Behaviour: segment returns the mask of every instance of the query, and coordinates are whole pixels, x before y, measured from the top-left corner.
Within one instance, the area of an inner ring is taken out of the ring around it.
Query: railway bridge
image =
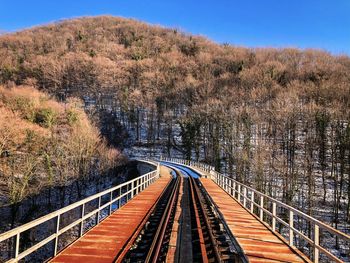
[[[5,262],[83,262],[88,263],[99,262],[103,263],[112,262],[343,262],[348,260],[350,236],[300,211],[231,178],[215,171],[213,167],[202,163],[177,159],[149,160],[150,159],[137,160],[153,167],[152,171],[134,179],[96,194],[0,235],[0,243],[7,242],[11,245],[7,258],[1,259]],[[42,238],[28,246],[22,238],[27,231],[35,231],[41,233]],[[332,249],[329,243],[337,241],[345,253],[340,254]]]

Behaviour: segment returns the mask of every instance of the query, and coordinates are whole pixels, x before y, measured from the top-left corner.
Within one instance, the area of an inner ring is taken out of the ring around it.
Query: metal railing
[[[145,189],[159,177],[159,165],[156,163],[150,163],[157,167],[155,170],[131,180],[101,192],[86,198],[49,214],[4,233],[0,234],[0,243],[15,237],[14,248],[14,256],[5,262],[17,262],[31,254],[52,241],[54,242],[53,256],[56,256],[58,252],[58,240],[61,235],[76,226],[80,226],[79,237],[84,234],[84,222],[90,218],[96,216],[96,225],[107,216],[101,218],[101,211],[108,209],[108,215],[125,204],[137,194]],[[54,219],[56,224],[55,232],[36,244],[20,252],[21,244],[21,234],[26,231],[31,230],[49,221]],[[80,208],[80,218],[66,226],[62,227],[60,223],[63,215],[69,212]],[[90,212],[86,213],[86,206],[89,202],[98,202],[98,207]],[[107,203],[102,204],[102,199],[106,199],[106,196],[108,199]]]
[[[320,244],[320,231],[327,232],[345,243],[349,250],[350,240],[350,236],[296,209],[263,193],[258,191],[227,176],[216,172],[212,166],[191,161],[169,158],[167,161],[190,166],[201,169],[204,172],[210,173],[210,178],[219,186],[237,201],[249,212],[255,216],[260,221],[269,227],[274,232],[280,236],[285,237],[285,231],[284,233],[276,226],[279,224],[287,228],[287,236],[286,241],[291,247],[295,247],[294,240],[298,237],[305,241],[313,248],[312,256],[310,259],[314,262],[319,263],[321,253],[329,260],[336,262],[344,262]],[[309,236],[296,227],[297,219],[304,219],[312,228]],[[288,215],[282,219],[277,211],[281,211],[283,209],[284,212],[279,214]],[[270,217],[270,221],[266,219]]]

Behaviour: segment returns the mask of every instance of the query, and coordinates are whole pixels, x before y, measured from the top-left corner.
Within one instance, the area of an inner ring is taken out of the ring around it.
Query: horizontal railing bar
[[[308,237],[304,234],[295,228],[294,227],[290,227],[290,229],[292,229],[294,233],[298,235],[306,241],[311,245],[316,246],[314,243],[314,241],[310,238]]]
[[[100,211],[101,211],[111,205],[125,196],[126,196],[134,190],[135,190],[135,188],[126,192],[103,205],[99,208],[95,209],[82,217],[83,218],[78,219],[69,225],[60,230],[58,235],[60,235],[62,234],[76,225],[77,225],[83,221],[84,221],[98,213]]]
[[[216,180],[220,180],[223,189],[226,187],[232,190],[236,193],[252,203],[252,200],[248,198],[225,182],[225,178],[234,182],[238,185],[242,186],[251,191],[267,199],[267,201],[273,202],[288,210],[292,210],[296,215],[300,216],[305,219],[311,221],[315,224],[319,226],[323,229],[339,237],[338,234],[338,230],[333,229],[329,226],[309,216],[298,210],[279,201],[249,187],[243,184],[238,182],[231,178],[223,175],[219,175]],[[262,207],[258,203],[253,202],[254,205],[261,209],[266,213],[275,218],[281,223],[291,230],[300,237],[311,245],[319,249],[321,253],[323,253],[329,258],[337,262],[343,262],[340,260],[330,252],[324,248],[319,245],[316,245],[312,239],[308,237],[298,230],[296,228],[292,227],[286,222],[282,219],[278,217],[273,215],[270,211]],[[346,234],[339,231],[342,237],[348,238]]]
[[[315,245],[315,247],[319,249],[321,253],[323,253],[329,258],[335,261],[335,262],[342,263],[344,262],[335,256],[330,252],[324,248],[318,245]]]
[[[253,203],[253,205],[259,209],[262,209],[266,214],[272,218],[275,218],[276,219],[281,223],[288,227],[289,227],[289,224],[285,221],[276,215],[275,215],[267,209],[261,206],[257,203],[252,201],[250,198],[246,198],[247,201]],[[238,192],[234,190],[237,194]]]
[[[136,187],[121,195],[119,196],[100,207],[90,212],[83,217],[78,219],[67,226],[59,230],[57,233],[53,234],[32,247],[24,251],[20,254],[19,255],[17,260],[19,260],[25,257],[41,247],[45,245],[51,241],[58,236],[62,235],[64,233],[84,221],[98,213],[100,211],[106,208],[110,205],[117,201],[118,201],[125,196],[130,193],[138,187]],[[140,186],[145,184],[146,183],[141,183]],[[7,262],[16,262],[11,260]]]
[[[349,241],[350,241],[350,236],[336,229],[335,229],[328,225],[304,213],[299,210],[288,205],[283,203],[280,201],[260,192],[233,179],[224,175],[220,175],[224,178],[225,177],[229,180],[231,180],[237,184],[242,186],[260,196],[266,197],[269,201],[274,202],[281,207],[285,208],[292,211],[296,214],[310,221],[315,224],[316,224],[323,229],[329,231],[329,232],[338,236],[340,235],[341,236]],[[225,184],[223,185],[227,185],[229,184]],[[236,189],[235,192],[237,192]]]
[[[289,227],[289,224],[285,221],[282,219],[278,217],[275,217],[277,220],[278,221],[284,225],[284,226]]]
[[[86,219],[84,218],[80,218],[78,219],[67,226],[66,226],[58,231],[57,234],[59,236],[72,228],[80,223]],[[96,215],[96,212],[95,213]]]
[[[0,242],[1,242],[10,238],[18,234],[37,226],[50,220],[54,218],[78,207],[98,198],[116,190],[118,190],[123,187],[137,180],[157,172],[153,171],[146,174],[124,183],[116,186],[110,189],[108,189],[102,192],[86,198],[61,209],[39,218],[23,225],[8,231],[2,234],[0,234]]]
[[[56,238],[56,233],[55,233],[46,238],[33,246],[24,251],[19,254],[17,259],[12,259],[6,262],[17,262],[27,256],[33,252],[37,250],[51,241]]]

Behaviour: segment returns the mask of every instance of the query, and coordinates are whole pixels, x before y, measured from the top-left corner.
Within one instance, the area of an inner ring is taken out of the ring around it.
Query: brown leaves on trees
[[[0,87],[0,173],[2,204],[19,202],[27,196],[38,192],[43,188],[66,184],[83,176],[87,177],[95,173],[102,174],[115,166],[123,157],[117,150],[109,148],[101,138],[97,128],[92,125],[76,100],[71,100],[64,105],[53,100],[46,94],[29,87],[17,87],[10,89]]]

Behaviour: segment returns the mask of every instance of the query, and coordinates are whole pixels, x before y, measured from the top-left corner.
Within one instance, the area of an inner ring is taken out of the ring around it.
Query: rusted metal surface
[[[277,236],[245,209],[236,201],[210,179],[202,178],[201,181],[203,185],[223,215],[232,233],[239,243],[250,262],[307,262],[296,249],[293,249],[286,244],[281,238]]]
[[[67,262],[71,263],[78,262],[92,263],[99,262],[103,263],[108,262],[113,262],[116,257],[138,228],[151,208],[152,208],[171,179],[170,174],[163,169],[161,172],[161,177],[154,183],[126,204],[89,231],[83,236],[65,249],[49,262]]]

